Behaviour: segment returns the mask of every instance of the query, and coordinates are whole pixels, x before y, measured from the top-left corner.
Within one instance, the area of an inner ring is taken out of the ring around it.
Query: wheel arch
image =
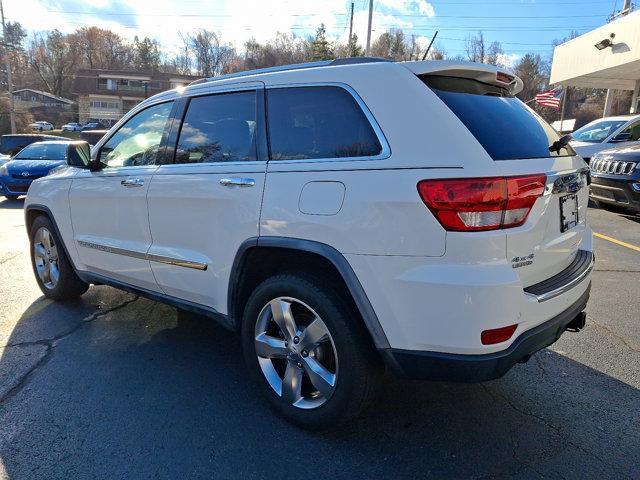
[[[377,349],[389,348],[389,343],[375,312],[366,294],[355,273],[344,256],[334,248],[324,243],[303,239],[284,237],[254,237],[243,242],[236,253],[229,279],[227,304],[228,314],[239,326],[245,303],[255,286],[270,275],[283,272],[290,272],[304,260],[305,266],[326,268],[324,273],[333,276],[343,282],[374,344]],[[257,264],[256,259],[263,263]]]
[[[30,204],[25,206],[25,225],[29,239],[30,239],[30,234],[33,223],[38,216],[46,216],[51,222],[55,231],[55,233],[63,250],[73,269],[77,273],[78,271],[72,257],[70,256],[54,216],[50,209],[47,206],[39,204]]]

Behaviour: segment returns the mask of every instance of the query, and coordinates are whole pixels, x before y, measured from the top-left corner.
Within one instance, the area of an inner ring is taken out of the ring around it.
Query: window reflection
[[[271,155],[273,160],[297,159],[363,157],[374,156],[380,153],[382,148],[369,122],[354,98],[342,87],[314,87],[277,88],[268,90],[268,103]]]
[[[256,149],[255,145],[256,129],[256,95],[254,91],[247,92],[237,92],[191,98],[180,133],[176,155],[176,163],[191,163],[245,161],[256,160]]]
[[[173,102],[169,102],[150,107],[137,114],[125,123],[103,146],[100,151],[100,161],[108,167],[133,166],[151,165],[156,163],[160,144],[165,127],[171,111]]]

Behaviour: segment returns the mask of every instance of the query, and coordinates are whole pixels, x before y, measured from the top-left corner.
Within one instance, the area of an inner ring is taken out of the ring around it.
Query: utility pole
[[[10,123],[11,133],[16,133],[15,118],[15,112],[13,92],[13,86],[11,66],[10,58],[8,53],[9,49],[9,46],[7,42],[7,32],[5,22],[2,0],[0,0],[0,14],[2,22],[2,26],[5,54],[5,62],[7,74],[7,80],[9,96],[10,110]]]
[[[350,25],[348,41],[349,48],[351,48],[352,40],[353,25],[354,7],[354,2],[351,2],[351,8]]]
[[[367,33],[366,49],[365,56],[370,56],[370,48],[371,36],[372,24],[373,4],[373,0],[369,0],[368,26]]]

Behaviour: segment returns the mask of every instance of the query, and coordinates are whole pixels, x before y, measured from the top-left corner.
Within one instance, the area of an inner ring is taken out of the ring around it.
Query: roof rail
[[[352,57],[350,58],[342,58],[330,60],[284,65],[244,71],[213,77],[207,77],[193,81],[188,85],[195,85],[213,81],[223,80],[265,73],[270,73],[328,66],[352,65],[357,64],[383,62],[392,62],[390,60],[374,57]]]

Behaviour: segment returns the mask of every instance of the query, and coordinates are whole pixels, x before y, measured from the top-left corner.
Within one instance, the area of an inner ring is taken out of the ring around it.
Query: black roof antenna
[[[423,62],[426,58],[434,41],[438,34],[438,31],[436,31],[429,44],[422,58],[422,60]]]

